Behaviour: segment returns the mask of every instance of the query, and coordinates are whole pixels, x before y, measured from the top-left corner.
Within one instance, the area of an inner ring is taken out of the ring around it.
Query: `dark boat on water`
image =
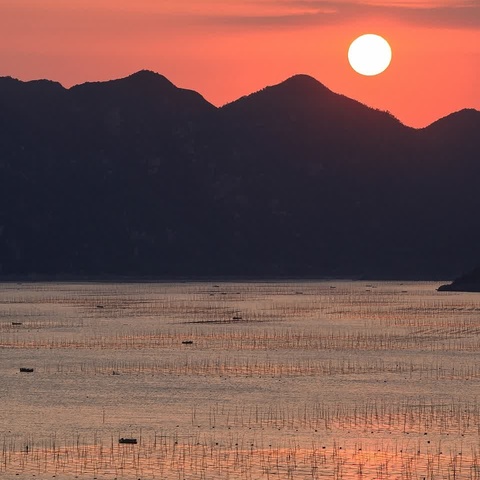
[[[123,437],[119,439],[119,443],[122,444],[137,444],[137,439],[135,438],[123,438]]]

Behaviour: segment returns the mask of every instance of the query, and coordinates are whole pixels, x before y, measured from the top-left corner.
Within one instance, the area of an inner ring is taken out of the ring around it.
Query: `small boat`
[[[119,443],[122,444],[137,444],[137,439],[135,438],[123,438],[123,437],[119,439]]]
[[[34,371],[34,368],[20,367],[20,372],[23,372],[30,373]]]

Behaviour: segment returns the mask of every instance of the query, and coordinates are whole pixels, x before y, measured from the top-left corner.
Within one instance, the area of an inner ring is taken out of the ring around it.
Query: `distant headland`
[[[438,288],[438,291],[446,291],[469,292],[480,292],[480,267],[478,267],[473,270],[457,278],[450,284],[443,285]]]

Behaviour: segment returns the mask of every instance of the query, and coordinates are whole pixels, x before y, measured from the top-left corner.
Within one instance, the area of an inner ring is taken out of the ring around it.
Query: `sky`
[[[88,81],[100,81],[123,77],[142,69],[149,69],[162,74],[179,87],[196,90],[212,103],[219,106],[300,73],[311,75],[332,90],[379,109],[388,110],[408,126],[423,127],[452,112],[465,108],[480,108],[480,0],[113,0],[0,0],[0,76],[10,76],[23,80],[46,78],[58,81],[67,87]],[[374,77],[361,76],[350,67],[347,57],[348,47],[355,38],[364,33],[375,33],[387,39],[393,51],[392,61],[386,72]]]

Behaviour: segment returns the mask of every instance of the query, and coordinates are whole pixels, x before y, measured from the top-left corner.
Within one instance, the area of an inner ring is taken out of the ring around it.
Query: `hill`
[[[478,258],[480,223],[476,220],[480,199],[477,192],[480,112],[471,110],[455,113],[421,130],[409,129],[391,115],[335,93],[310,76],[298,75],[217,109],[197,93],[177,87],[163,76],[144,70],[123,79],[81,85],[66,89],[51,81],[24,82],[0,77],[0,261],[2,274],[37,274],[220,275],[361,275],[381,277],[412,277],[455,276]]]

